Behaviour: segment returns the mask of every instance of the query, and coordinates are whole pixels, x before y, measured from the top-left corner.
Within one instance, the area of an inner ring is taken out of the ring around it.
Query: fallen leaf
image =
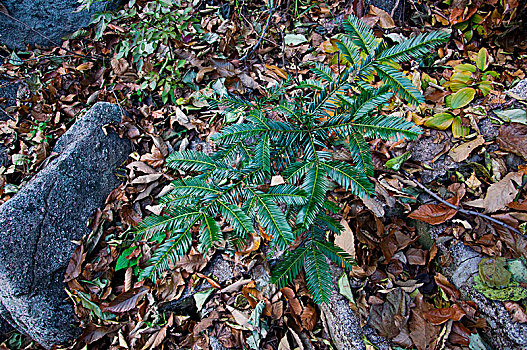
[[[250,330],[254,330],[254,326],[249,323],[249,319],[250,319],[248,314],[237,309],[227,304],[227,308],[234,318],[237,324],[238,324]]]
[[[505,301],[503,304],[511,316],[512,321],[514,322],[523,323],[527,323],[527,315],[523,307],[519,304],[517,302]]]
[[[485,143],[483,136],[479,135],[476,139],[462,144],[451,149],[448,155],[456,162],[461,162],[468,158],[473,151],[478,147]]]
[[[340,234],[335,237],[335,244],[340,247],[347,252],[354,258],[356,257],[355,247],[355,243],[354,234],[348,223],[345,219],[341,219],[340,224],[345,228]]]
[[[284,41],[286,45],[291,46],[297,46],[301,44],[305,43],[308,41],[306,37],[304,35],[300,34],[286,34],[284,38]]]
[[[522,174],[519,172],[513,172],[508,174],[500,181],[491,185],[488,189],[482,204],[485,209],[485,212],[492,213],[505,208],[510,203],[514,200],[518,192],[517,185],[522,183]]]
[[[499,130],[499,134],[497,138],[497,142],[501,149],[511,152],[521,157],[525,160],[527,160],[527,125],[522,124],[518,123],[512,123],[501,126]]]
[[[313,305],[309,304],[303,310],[300,316],[301,322],[303,327],[309,331],[313,330],[317,322],[317,313],[315,308]]]
[[[93,68],[94,64],[93,62],[86,62],[81,64],[76,67],[76,70],[80,71],[84,71],[89,70],[92,68]]]
[[[456,215],[457,210],[451,208],[442,203],[440,204],[428,204],[422,205],[416,210],[409,214],[408,217],[414,219],[422,221],[428,223],[432,225],[437,225],[443,223]],[[452,204],[457,205],[460,200],[455,196],[446,201]]]
[[[445,276],[439,273],[435,274],[434,279],[439,288],[441,288],[449,298],[453,301],[459,299],[461,295],[458,289],[453,285],[448,280]]]
[[[149,289],[144,286],[140,286],[142,287],[132,289],[127,292],[123,293],[118,296],[113,300],[106,306],[101,308],[104,312],[123,313],[129,311],[135,308],[140,300],[148,293]]]
[[[64,278],[64,282],[68,282],[76,278],[80,275],[82,263],[84,262],[86,255],[84,251],[84,245],[82,244],[76,247],[67,267]]]
[[[506,262],[505,258],[499,257],[495,258],[484,258],[479,262],[478,267],[479,276],[485,284],[491,287],[503,287],[509,285],[512,274],[505,268]]]
[[[448,321],[449,320],[459,321],[462,317],[466,315],[465,311],[457,304],[453,304],[453,305],[447,308],[433,309],[424,313],[423,312],[423,317],[427,320],[434,325],[439,325]]]
[[[396,27],[392,17],[385,11],[379,8],[372,5],[370,5],[370,14],[379,18],[379,25],[384,29],[389,29],[394,28]]]

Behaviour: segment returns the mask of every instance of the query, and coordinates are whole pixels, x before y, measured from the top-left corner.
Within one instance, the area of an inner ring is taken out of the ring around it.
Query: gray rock
[[[0,43],[4,44],[11,49],[24,50],[26,45],[57,46],[52,41],[60,43],[65,35],[75,32],[77,29],[88,26],[93,13],[107,9],[109,5],[112,9],[118,1],[111,1],[97,2],[92,5],[89,12],[85,11],[74,13],[79,5],[78,0],[2,0],[2,3],[9,14],[7,15],[0,10]]]
[[[0,121],[6,120],[10,118],[8,114],[6,113],[5,108],[16,105],[17,90],[20,83],[13,82],[9,80],[3,79],[0,76]]]
[[[513,98],[517,100],[527,100],[527,79],[524,79],[519,82],[512,88],[510,90],[506,91],[506,94]]]
[[[389,343],[383,338],[376,334],[374,330],[369,325],[361,326],[359,315],[352,310],[347,299],[338,292],[338,278],[342,275],[342,270],[332,265],[331,272],[335,288],[331,292],[330,302],[321,304],[320,306],[322,313],[321,317],[325,328],[330,336],[336,349],[341,350],[357,349],[358,350],[366,349],[364,338],[368,339],[377,349],[382,350],[390,349]]]
[[[480,314],[487,320],[487,327],[481,335],[485,341],[495,349],[513,350],[514,349],[527,349],[527,325],[513,322],[509,314],[501,302],[489,299],[473,288],[473,276],[478,273],[478,264],[482,256],[470,248],[461,243],[458,243],[448,246],[441,244],[439,246],[441,250],[452,258],[452,262],[451,267],[444,272],[446,276],[450,278],[452,282],[460,291],[463,298],[474,301]]]
[[[97,103],[58,140],[54,150],[58,155],[10,200],[0,207],[0,303],[5,310],[13,326],[47,348],[72,340],[80,331],[74,326],[74,310],[64,290],[64,271],[76,246],[71,240],[77,240],[89,233],[86,223],[96,208],[101,207],[109,194],[120,183],[115,173],[131,152],[130,140],[119,138],[116,132],[108,128],[103,129],[104,125],[120,122],[120,107],[106,103]]]
[[[423,168],[421,175],[422,180],[425,184],[431,182],[442,176],[445,176],[449,170],[456,169],[458,168],[458,164],[453,161],[448,155],[444,154],[437,159],[435,159],[437,155],[452,147],[452,142],[450,141],[451,135],[446,132],[435,130],[430,130],[430,136],[423,136],[411,145],[411,159],[421,163],[432,169]]]
[[[381,9],[385,11],[392,16],[394,20],[405,21],[405,15],[407,0],[368,0],[365,2],[369,5],[372,5]]]

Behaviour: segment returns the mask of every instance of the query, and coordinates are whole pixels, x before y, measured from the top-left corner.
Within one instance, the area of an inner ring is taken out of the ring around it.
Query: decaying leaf
[[[455,162],[461,162],[468,158],[473,151],[478,147],[484,144],[485,140],[484,140],[483,136],[480,135],[475,139],[457,146],[450,150],[449,155]]]
[[[354,259],[356,255],[355,250],[355,245],[354,234],[348,223],[344,218],[340,222],[344,229],[339,236],[338,234],[335,238],[335,244],[339,246],[347,252],[348,252]]]
[[[499,147],[504,150],[511,152],[527,160],[527,125],[519,123],[509,123],[511,124],[506,124],[500,127],[499,134],[497,140]]]
[[[71,258],[66,270],[64,278],[64,282],[68,282],[76,278],[80,275],[82,263],[84,262],[86,255],[84,251],[84,245],[82,244],[77,246]]]
[[[111,302],[106,306],[102,308],[103,311],[108,312],[119,313],[123,313],[131,310],[135,308],[140,300],[149,292],[148,288],[144,286],[140,286],[142,287],[132,289],[127,292],[123,293],[118,296]]]

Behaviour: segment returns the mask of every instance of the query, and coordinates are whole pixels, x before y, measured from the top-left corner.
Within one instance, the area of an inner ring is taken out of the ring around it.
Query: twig
[[[430,190],[425,186],[418,181],[413,179],[405,172],[402,173],[407,177],[407,179],[432,197],[436,200],[445,205],[457,211],[466,215],[473,216],[478,216],[508,229],[522,236],[523,237],[527,237],[517,229],[501,221],[481,213],[477,212],[478,211],[467,210],[448,202]]]
[[[78,57],[94,60],[98,60],[103,58],[105,57],[99,56],[97,57],[85,55],[80,54],[68,49],[63,47],[52,39],[48,37],[32,27],[16,18],[5,12],[1,11],[0,10],[0,14],[5,16],[14,21],[22,25],[35,33],[39,36],[47,40],[54,45],[67,52]]]
[[[258,48],[262,41],[269,27],[270,22],[275,9],[275,7],[270,7],[267,12],[268,12],[268,16],[265,27],[262,31],[258,41],[256,43],[241,59],[240,57],[240,62],[245,60]]]
[[[48,55],[25,59],[19,58],[15,60],[10,58],[11,57],[4,56],[0,56],[3,60],[11,61],[18,61],[23,62],[36,61],[40,60],[57,58],[57,59],[61,58],[78,57],[85,57],[78,54],[75,55],[72,54],[68,55]]]
[[[432,82],[428,82],[428,85],[442,91],[446,91],[447,90],[443,87],[439,85]]]

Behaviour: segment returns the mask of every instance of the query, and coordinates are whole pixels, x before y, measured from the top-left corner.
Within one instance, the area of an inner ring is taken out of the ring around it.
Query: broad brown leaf
[[[140,300],[148,293],[149,289],[144,286],[140,286],[142,287],[132,289],[127,292],[123,293],[118,296],[111,302],[106,307],[102,307],[103,311],[108,312],[119,313],[123,313],[131,310],[135,308]]]
[[[68,282],[71,281],[79,276],[81,272],[81,266],[85,259],[86,255],[84,252],[84,245],[80,244],[82,245],[77,246],[70,260],[66,270],[64,278],[64,282]]]
[[[315,307],[310,304],[305,307],[300,316],[301,321],[304,328],[310,331],[312,331],[314,328],[317,322],[317,315]]]
[[[459,321],[462,317],[466,315],[465,311],[457,304],[453,304],[453,305],[447,308],[443,308],[435,309],[428,311],[423,314],[424,318],[434,325],[439,325],[448,321],[449,320]]]
[[[499,134],[497,140],[499,147],[504,150],[511,152],[527,160],[527,125],[519,123],[509,123],[511,124],[506,124],[500,127]]]

